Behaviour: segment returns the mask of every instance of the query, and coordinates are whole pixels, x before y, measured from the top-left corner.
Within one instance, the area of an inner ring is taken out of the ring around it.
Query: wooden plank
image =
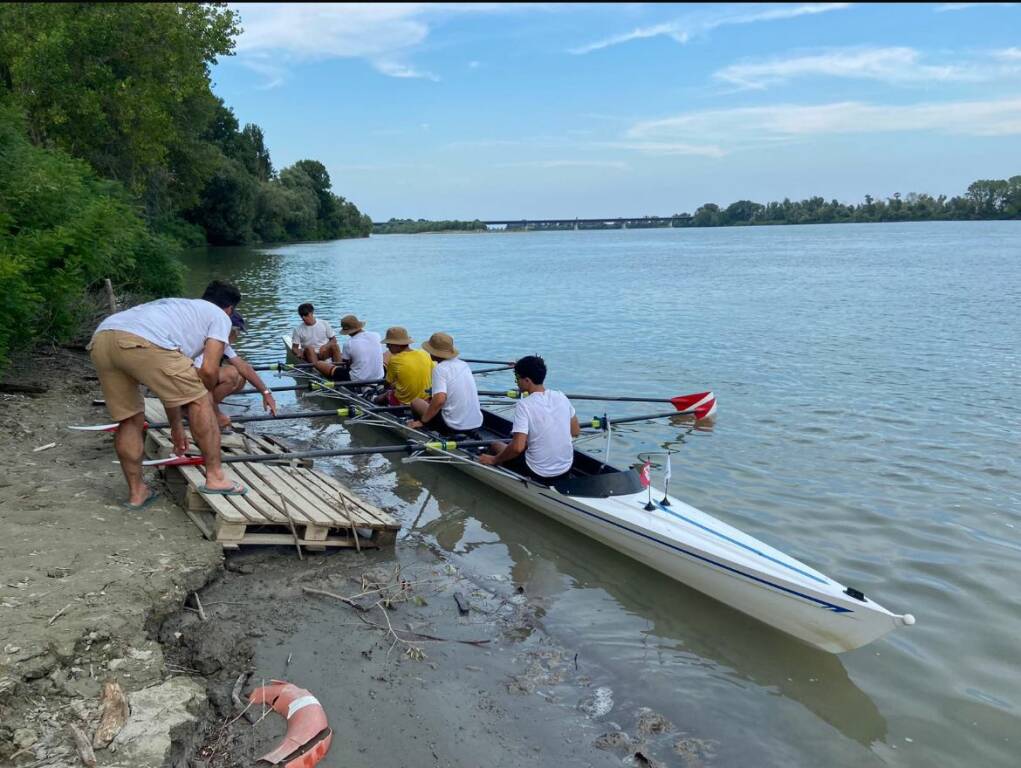
[[[201,494],[201,496],[226,523],[246,523],[261,524],[266,522],[264,515],[249,504],[240,496],[225,496],[218,494]],[[205,468],[200,466],[180,468],[196,492],[199,485],[205,483]]]
[[[195,511],[185,508],[185,513],[195,524],[203,535],[208,540],[215,540],[215,516],[207,512]]]
[[[267,467],[263,469],[272,474],[277,484],[291,494],[291,498],[298,498],[315,510],[316,515],[315,522],[336,527],[350,528],[352,523],[350,517],[339,513],[330,506],[332,499],[325,499],[314,491],[309,489],[306,484],[313,473],[309,470],[296,469],[293,475],[288,468],[276,467]],[[356,518],[355,524],[360,524],[361,518]]]
[[[274,545],[293,546],[294,538],[289,534],[246,533],[245,537],[236,543],[243,545]],[[321,541],[310,541],[303,539],[299,539],[298,544],[310,550],[315,547],[326,547],[355,548],[355,541],[348,537],[330,537]],[[362,548],[373,548],[377,546],[374,542],[361,539],[357,545]]]
[[[278,499],[282,496],[289,500],[288,509],[298,510],[304,518],[311,522],[318,524],[333,525],[333,520],[323,512],[317,499],[303,494],[298,486],[287,483],[270,467],[262,465],[252,465],[251,468]]]
[[[314,481],[324,494],[334,499],[339,495],[345,496],[349,504],[357,508],[362,516],[372,525],[382,525],[393,524],[393,519],[372,505],[356,496],[347,487],[331,476],[317,471],[314,475]]]
[[[282,510],[278,494],[268,491],[257,475],[255,475],[250,464],[239,462],[229,466],[237,476],[249,489],[247,496],[242,497],[269,522],[280,523],[286,523],[288,519]],[[295,518],[295,523],[304,523],[308,521]]]
[[[315,472],[316,477],[322,486],[334,495],[341,495],[345,496],[349,504],[352,504],[360,510],[362,515],[371,521],[373,525],[400,528],[399,523],[389,514],[354,494],[351,490],[334,478],[323,473]]]
[[[229,541],[241,543],[245,537],[248,526],[242,524],[226,523],[222,518],[216,517],[214,528],[215,538],[218,541]]]

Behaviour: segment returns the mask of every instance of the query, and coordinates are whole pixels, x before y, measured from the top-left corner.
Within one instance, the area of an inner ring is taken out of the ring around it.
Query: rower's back
[[[468,431],[478,429],[482,424],[483,418],[479,402],[476,382],[469,365],[459,358],[453,358],[440,360],[433,371],[432,378],[432,396],[445,392],[446,398],[442,408],[443,418],[449,428],[460,431]]]

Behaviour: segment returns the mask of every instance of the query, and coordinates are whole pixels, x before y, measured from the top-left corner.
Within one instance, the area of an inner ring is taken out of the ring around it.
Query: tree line
[[[969,185],[964,195],[951,197],[912,193],[902,196],[899,192],[884,200],[867,195],[859,205],[841,203],[835,199],[828,201],[818,196],[799,201],[770,202],[764,205],[750,200],[739,200],[724,208],[712,203],[703,204],[692,214],[675,214],[687,220],[674,226],[710,227],[718,226],[788,224],[900,222],[909,221],[973,220],[1021,219],[1021,174],[1005,180],[978,180]]]
[[[276,172],[259,125],[241,124],[231,109],[211,91],[210,68],[220,57],[232,54],[240,29],[237,15],[223,3],[109,3],[24,4],[0,3],[0,367],[11,347],[38,339],[67,341],[89,317],[89,301],[82,300],[107,277],[119,288],[148,296],[180,292],[182,283],[177,255],[183,246],[367,237],[372,223],[354,204],[335,194],[324,164],[308,158]]]
[[[411,234],[444,232],[487,231],[487,226],[481,221],[476,219],[472,221],[452,220],[400,219],[392,218],[385,222],[381,222],[373,225],[373,234]]]

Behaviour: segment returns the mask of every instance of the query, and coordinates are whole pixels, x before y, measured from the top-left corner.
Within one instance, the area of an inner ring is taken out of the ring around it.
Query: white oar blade
[[[77,431],[96,432],[115,431],[119,425],[118,423],[110,423],[112,424],[96,425],[68,425],[68,429]]]

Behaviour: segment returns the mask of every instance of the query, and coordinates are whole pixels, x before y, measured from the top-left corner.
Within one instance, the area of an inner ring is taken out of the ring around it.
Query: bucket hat
[[[451,359],[457,357],[459,353],[454,346],[452,336],[442,332],[438,332],[431,335],[428,341],[422,343],[422,348],[430,354],[438,358],[445,359]]]
[[[402,345],[410,345],[413,341],[405,328],[399,326],[395,326],[388,329],[385,337],[382,341],[383,344]]]
[[[341,320],[341,332],[346,335],[349,335],[355,332],[361,331],[364,327],[364,322],[360,321],[354,314],[345,315]]]

